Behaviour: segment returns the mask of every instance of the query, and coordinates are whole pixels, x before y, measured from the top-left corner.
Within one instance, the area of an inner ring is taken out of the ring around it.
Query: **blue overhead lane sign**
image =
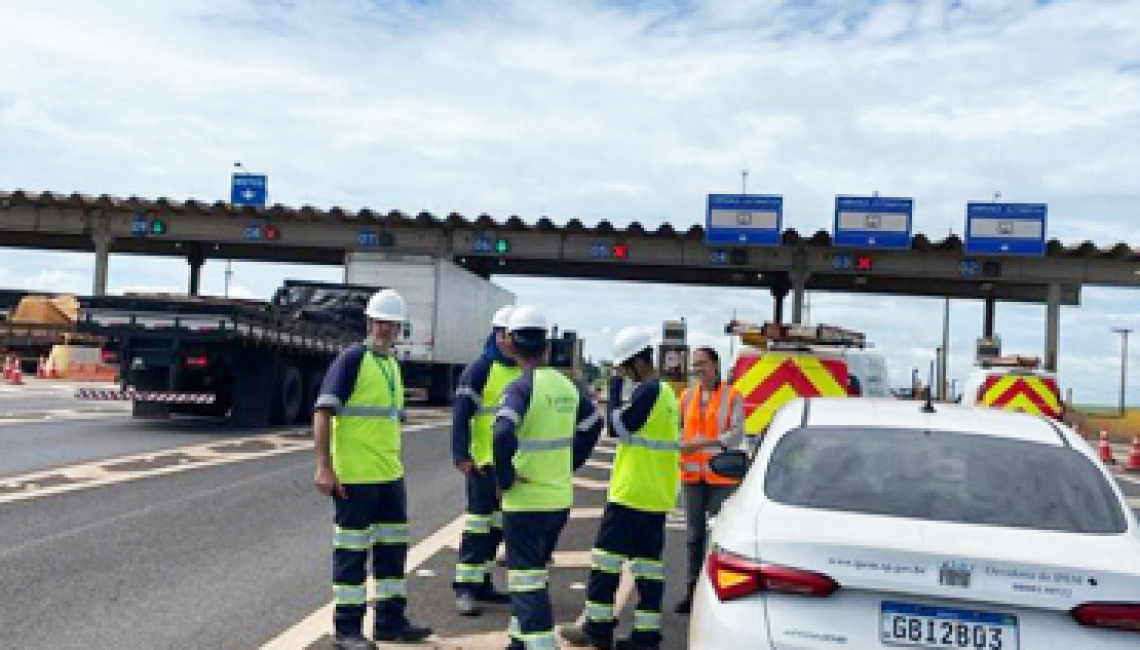
[[[978,202],[967,204],[967,216],[965,250],[967,254],[998,255],[1041,255],[1045,254],[1047,204],[1011,204]]]
[[[709,194],[706,218],[705,243],[718,244],[747,245],[777,245],[781,243],[783,197],[770,195]]]
[[[863,248],[894,249],[905,249],[910,247],[913,217],[913,198],[837,196],[836,201],[833,237],[835,245]]]
[[[234,173],[232,177],[231,192],[231,204],[235,207],[265,207],[267,200],[267,176],[263,175],[243,173]]]

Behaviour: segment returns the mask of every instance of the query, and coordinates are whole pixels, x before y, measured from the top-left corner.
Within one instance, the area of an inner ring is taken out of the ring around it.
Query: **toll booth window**
[[[862,396],[862,391],[860,382],[857,375],[849,374],[848,379],[848,385],[849,383],[848,391],[850,396]]]
[[[411,337],[412,331],[412,327],[410,322],[404,322],[401,332],[401,336],[406,339]]]
[[[560,367],[572,366],[572,341],[559,340],[557,341],[552,341],[550,347],[550,365]]]

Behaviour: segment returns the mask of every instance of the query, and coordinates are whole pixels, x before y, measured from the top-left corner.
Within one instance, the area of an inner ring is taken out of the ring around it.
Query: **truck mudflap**
[[[217,400],[217,395],[210,393],[200,393],[156,391],[117,390],[80,388],[76,392],[75,397],[80,400],[101,401],[133,401],[172,404],[214,404]]]

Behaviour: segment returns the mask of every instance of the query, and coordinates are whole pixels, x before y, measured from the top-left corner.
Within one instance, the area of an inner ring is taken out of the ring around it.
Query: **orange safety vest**
[[[704,439],[709,440],[717,440],[726,429],[731,417],[734,403],[743,398],[735,387],[725,382],[721,382],[715,391],[710,395],[707,408],[702,410],[702,389],[699,385],[695,391],[686,391],[682,398],[681,412],[684,418],[683,441],[688,442]],[[687,483],[705,482],[711,485],[736,485],[738,481],[715,474],[708,467],[708,462],[715,453],[706,450],[683,454],[680,458],[680,480]]]

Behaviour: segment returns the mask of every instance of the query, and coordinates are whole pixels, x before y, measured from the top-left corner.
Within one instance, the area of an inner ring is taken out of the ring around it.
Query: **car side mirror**
[[[737,479],[742,479],[746,474],[750,464],[750,460],[749,456],[746,452],[738,450],[726,450],[712,457],[709,461],[709,468],[715,473],[726,478]]]

